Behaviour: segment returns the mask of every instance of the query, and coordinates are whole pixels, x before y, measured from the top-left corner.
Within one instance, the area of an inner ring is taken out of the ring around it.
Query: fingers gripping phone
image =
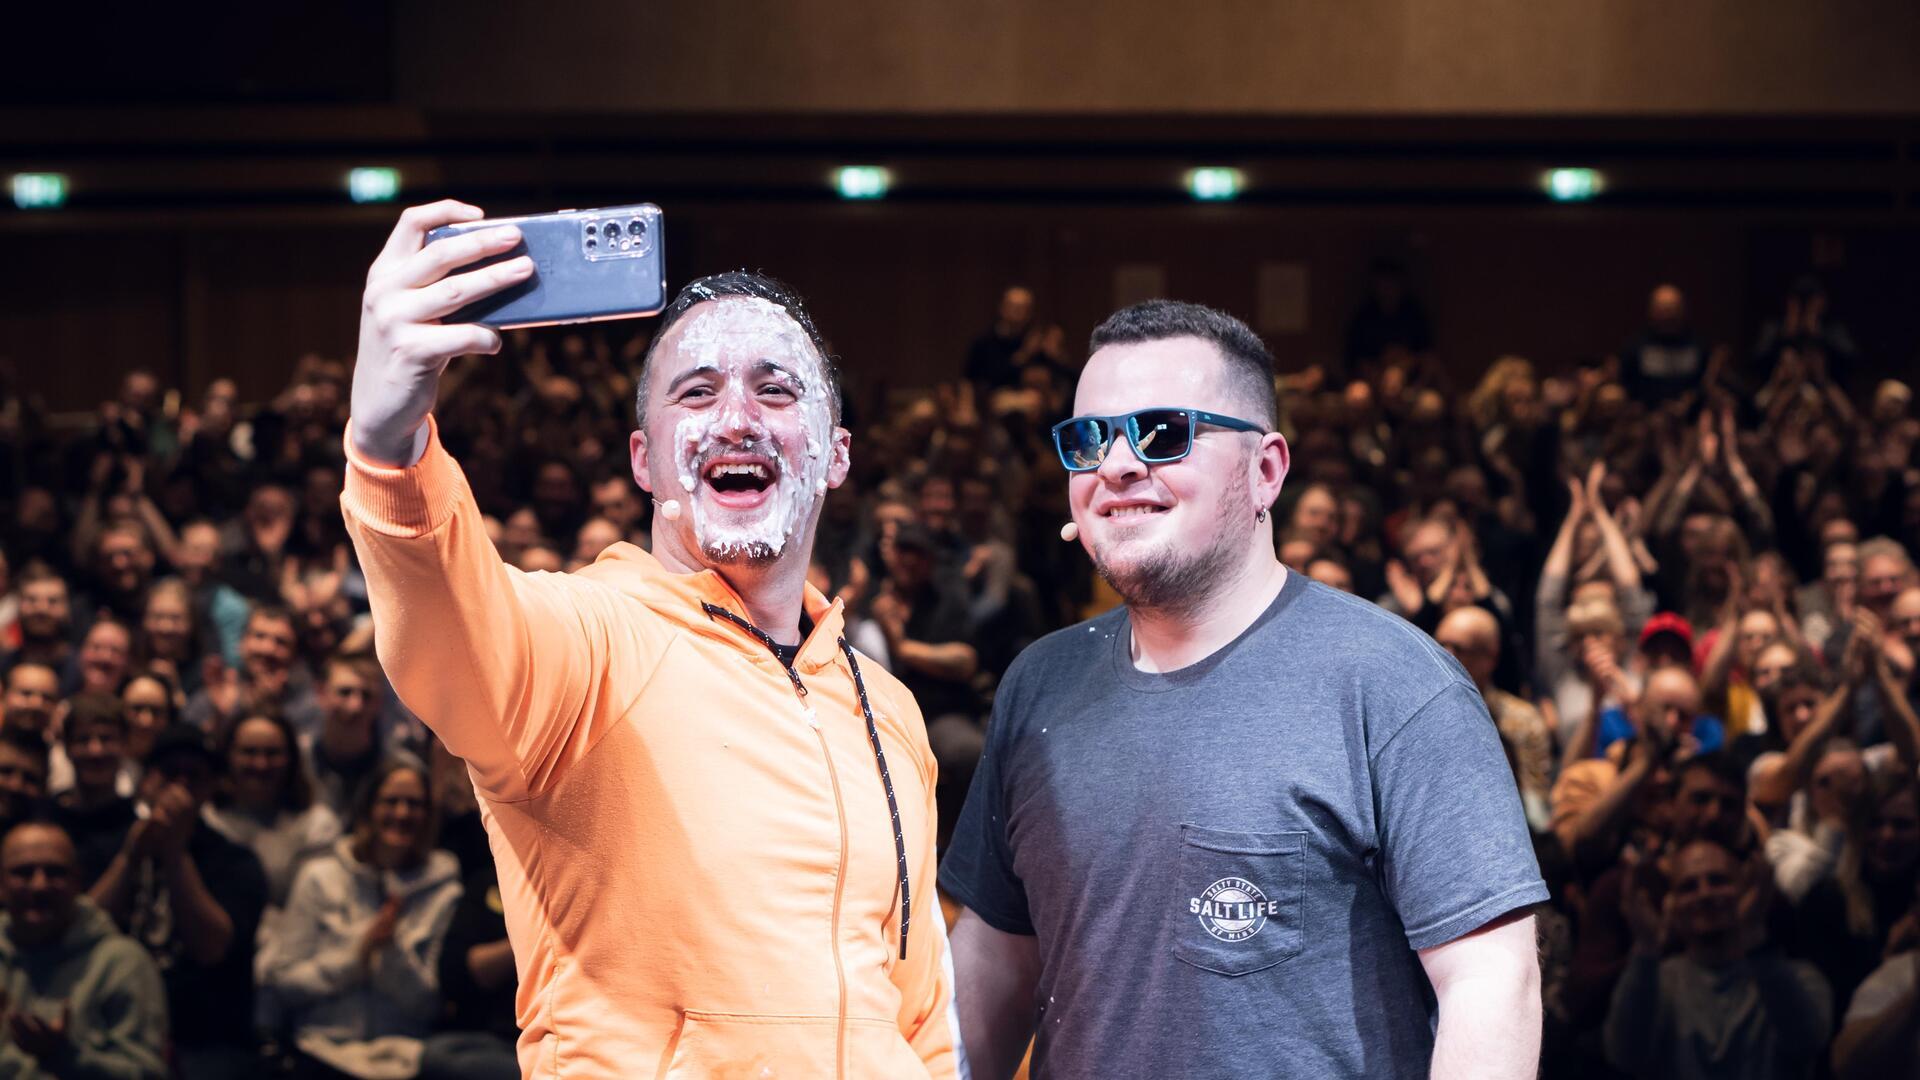
[[[457,274],[523,255],[531,255],[535,270],[526,280],[469,304],[441,319],[444,324],[478,323],[498,330],[637,317],[659,313],[665,305],[663,217],[657,205],[642,204],[482,220],[437,228],[427,233],[427,243],[497,226],[514,225],[521,231],[521,242],[510,249],[453,271]]]

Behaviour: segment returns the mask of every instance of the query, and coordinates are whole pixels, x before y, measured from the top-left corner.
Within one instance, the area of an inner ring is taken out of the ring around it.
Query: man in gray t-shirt
[[[1033,1033],[1035,1077],[1532,1076],[1537,1062],[1540,1008],[1530,906],[1547,898],[1499,738],[1469,677],[1428,636],[1371,605],[1290,574],[1276,561],[1266,512],[1286,476],[1287,448],[1272,426],[1271,360],[1250,329],[1217,311],[1159,300],[1122,311],[1097,330],[1076,406],[1092,420],[1068,421],[1058,437],[1077,527],[1098,567],[1129,607],[1047,637],[1022,654],[1001,684],[981,766],[941,870],[941,886],[966,908],[952,934],[961,1035],[975,1078],[1007,1076]]]

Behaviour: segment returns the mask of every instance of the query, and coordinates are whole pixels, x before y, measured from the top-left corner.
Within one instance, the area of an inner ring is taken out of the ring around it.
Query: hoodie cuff
[[[439,439],[436,419],[428,414],[426,446],[419,460],[409,467],[392,467],[369,462],[355,451],[350,420],[343,440],[347,466],[341,504],[345,516],[385,535],[412,539],[432,532],[451,518],[466,487],[464,477]]]

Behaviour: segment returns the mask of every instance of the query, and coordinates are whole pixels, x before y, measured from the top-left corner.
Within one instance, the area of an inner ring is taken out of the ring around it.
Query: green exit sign
[[[362,204],[393,201],[400,189],[400,176],[397,169],[389,167],[357,167],[350,171],[347,184],[350,197],[353,202]]]
[[[22,172],[12,175],[9,185],[12,198],[16,206],[24,210],[58,208],[66,202],[69,189],[68,177],[61,173]]]
[[[883,198],[891,187],[891,175],[889,170],[883,167],[870,165],[856,165],[837,168],[834,174],[834,186],[841,199],[856,200],[873,200]]]
[[[1186,186],[1191,197],[1199,201],[1228,201],[1237,198],[1244,188],[1244,174],[1237,168],[1217,166],[1192,168],[1185,175]]]
[[[1544,177],[1543,186],[1549,197],[1555,201],[1566,202],[1586,201],[1598,195],[1604,189],[1604,178],[1597,170],[1581,167],[1553,168]]]

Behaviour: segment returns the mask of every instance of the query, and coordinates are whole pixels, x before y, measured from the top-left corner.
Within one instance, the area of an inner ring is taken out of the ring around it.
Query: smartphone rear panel
[[[468,232],[506,225],[520,228],[522,242],[504,253],[461,267],[455,274],[523,255],[532,255],[535,272],[525,281],[457,310],[440,320],[447,324],[477,323],[498,329],[596,321],[656,314],[666,306],[662,212],[653,203],[624,206],[485,220],[443,227],[427,233],[429,243]]]

